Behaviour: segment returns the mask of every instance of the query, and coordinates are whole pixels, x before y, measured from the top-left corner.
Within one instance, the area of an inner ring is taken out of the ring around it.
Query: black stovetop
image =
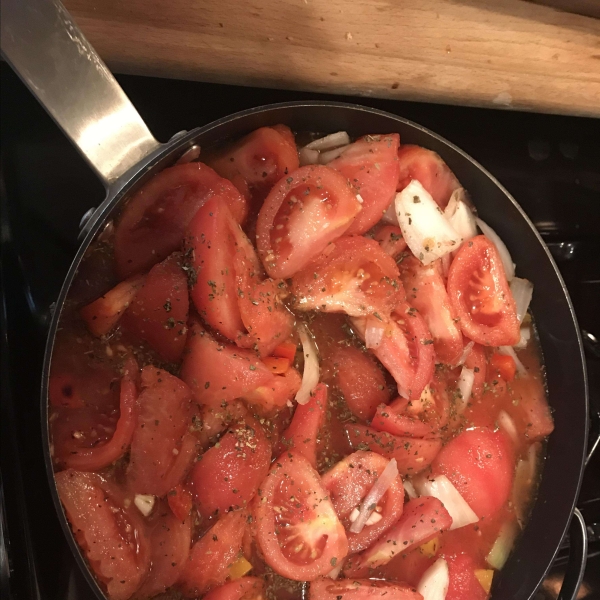
[[[1,473],[3,490],[2,525],[8,544],[8,563],[0,551],[0,575],[10,570],[10,590],[17,599],[86,600],[93,597],[73,561],[54,512],[44,470],[39,417],[39,390],[42,358],[50,310],[77,247],[78,223],[84,213],[103,199],[104,189],[77,153],[4,62],[0,65],[1,107],[2,299],[2,334]],[[497,177],[525,209],[552,250],[568,286],[581,329],[600,340],[600,120],[372,99],[341,97],[127,76],[122,76],[119,81],[157,138],[164,142],[175,132],[196,127],[238,110],[274,102],[311,99],[335,99],[353,101],[399,114],[434,130],[466,151]],[[600,598],[600,451],[588,464],[579,502],[591,537],[587,571],[579,598]],[[587,360],[592,411],[600,413],[600,359],[597,346],[588,337]],[[563,550],[539,593],[539,599],[556,598],[566,561]],[[1,597],[9,597],[4,588]]]

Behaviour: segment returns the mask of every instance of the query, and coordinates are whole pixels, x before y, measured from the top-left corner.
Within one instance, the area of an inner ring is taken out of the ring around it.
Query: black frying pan
[[[526,529],[500,575],[494,579],[493,600],[531,600],[547,572],[568,529],[572,515],[570,563],[560,599],[575,599],[585,566],[586,546],[585,523],[575,507],[584,468],[588,427],[588,398],[583,350],[573,309],[562,279],[550,253],[523,210],[495,178],[464,152],[434,133],[399,116],[356,105],[325,102],[297,102],[261,107],[235,114],[193,131],[180,133],[162,146],[154,139],[132,105],[58,0],[1,0],[2,53],[100,176],[107,189],[106,199],[84,224],[84,237],[59,295],[49,333],[44,364],[41,404],[46,464],[51,490],[64,533],[84,574],[100,600],[104,598],[74,539],[57,494],[54,481],[47,426],[48,378],[56,332],[62,309],[86,249],[140,186],[162,169],[173,164],[196,146],[206,147],[229,138],[235,139],[257,128],[283,123],[295,130],[327,132],[346,130],[353,137],[367,134],[399,132],[403,143],[419,144],[439,153],[474,199],[479,213],[502,237],[518,267],[518,275],[534,282],[535,290],[531,307],[537,324],[546,370],[550,405],[554,411],[555,429],[549,440],[538,498]]]

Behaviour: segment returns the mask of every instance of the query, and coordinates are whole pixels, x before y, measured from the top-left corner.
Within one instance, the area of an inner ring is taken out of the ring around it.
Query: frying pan
[[[403,143],[419,144],[439,153],[475,200],[480,216],[493,226],[506,243],[518,267],[519,275],[534,282],[535,290],[531,307],[536,321],[546,370],[549,401],[554,412],[555,430],[550,437],[537,500],[527,526],[503,570],[494,578],[493,600],[532,600],[570,527],[571,556],[559,599],[575,599],[584,572],[587,542],[585,524],[575,506],[585,463],[588,426],[587,385],[582,345],[573,309],[564,283],[550,253],[523,210],[495,178],[461,150],[433,132],[396,115],[356,105],[326,102],[297,102],[260,107],[235,114],[189,132],[180,132],[163,145],[156,141],[125,94],[58,0],[1,0],[1,42],[3,55],[89,163],[106,187],[106,199],[85,221],[82,230],[82,241],[60,292],[48,337],[43,370],[41,406],[47,474],[58,517],[75,558],[99,599],[105,598],[76,544],[59,499],[54,482],[47,424],[48,379],[57,328],[66,298],[87,248],[118,214],[131,195],[156,173],[202,148],[230,138],[235,139],[257,128],[282,123],[296,130],[327,132],[346,130],[352,136],[381,133],[399,132]]]

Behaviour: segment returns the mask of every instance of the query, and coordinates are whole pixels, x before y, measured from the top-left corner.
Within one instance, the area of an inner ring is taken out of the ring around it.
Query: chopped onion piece
[[[411,481],[407,479],[403,481],[403,486],[407,495],[408,495],[409,499],[413,499],[418,497],[418,495]]]
[[[492,228],[479,218],[476,219],[477,224],[485,236],[496,246],[502,262],[507,280],[510,282],[513,278],[515,274],[515,267],[510,254],[506,246],[499,236]]]
[[[306,404],[310,399],[310,395],[319,381],[319,361],[316,347],[305,325],[301,324],[298,329],[299,336],[303,347],[304,363],[304,367],[301,386],[296,395],[296,401],[300,404]]]
[[[392,458],[376,481],[371,489],[364,498],[361,504],[359,514],[355,521],[351,524],[350,531],[354,533],[360,533],[366,524],[373,511],[376,507],[379,501],[387,491],[398,475],[398,470],[396,460]]]
[[[444,558],[439,558],[432,566],[428,568],[422,576],[417,586],[417,591],[423,596],[423,600],[445,600],[449,585],[449,571],[447,563]]]
[[[300,166],[303,166],[311,164],[318,164],[319,160],[319,151],[306,147],[302,147],[299,152],[299,160]]]
[[[414,255],[425,265],[459,248],[461,240],[460,235],[454,230],[435,201],[417,180],[412,180],[405,189],[397,194],[395,200],[395,205],[398,222],[408,246]]]
[[[461,414],[467,406],[471,396],[474,383],[475,375],[474,370],[463,366],[458,381],[458,389],[460,393],[460,397],[458,401],[457,411]]]
[[[392,201],[391,203],[384,213],[383,213],[381,221],[387,224],[391,224],[397,226],[398,226],[398,219],[396,213],[395,201]]]
[[[477,225],[475,216],[470,208],[466,199],[466,191],[462,188],[458,188],[453,192],[444,212],[445,216],[454,229],[465,242],[477,235]]]
[[[515,362],[516,367],[518,374],[524,377],[528,374],[527,370],[523,364],[518,357],[514,349],[510,346],[498,346],[498,352],[505,355],[511,356]]]
[[[366,325],[364,338],[366,347],[372,349],[378,348],[382,340],[385,329],[385,325],[382,320],[370,315],[366,320]]]
[[[531,337],[531,332],[530,328],[526,326],[522,326],[520,330],[520,338],[518,343],[513,347],[516,349],[522,349],[526,348]]]
[[[516,305],[517,317],[521,324],[531,301],[533,292],[533,283],[525,279],[514,277],[510,283],[510,288]]]
[[[516,426],[512,418],[503,410],[501,410],[498,415],[498,426],[505,431],[515,444],[519,443],[518,442],[518,434]]]
[[[478,517],[466,501],[460,494],[455,487],[445,475],[439,475],[432,478],[422,476],[414,479],[414,486],[420,496],[433,496],[441,501],[453,520],[450,530],[456,529],[479,521]]]
[[[538,475],[539,461],[541,454],[541,442],[534,442],[528,449],[525,457],[519,460],[517,464],[511,496],[511,500],[520,526],[524,527],[532,502],[532,498],[536,497],[532,494],[532,487]]]
[[[489,565],[498,570],[501,570],[505,564],[512,549],[518,532],[518,527],[516,522],[512,521],[503,524],[500,530],[499,534],[486,558]]]
[[[134,498],[134,504],[138,509],[145,517],[149,516],[153,509],[155,503],[156,497],[153,495],[136,494]]]
[[[319,156],[319,163],[325,165],[339,157],[348,147],[347,145],[341,147],[330,150],[326,152],[322,152]]]
[[[315,140],[304,146],[307,148],[320,151],[330,150],[342,146],[350,144],[350,138],[347,132],[343,131],[340,131]]]
[[[465,345],[463,349],[463,352],[456,366],[460,366],[464,364],[468,357],[474,346],[474,343],[475,342],[471,341]]]

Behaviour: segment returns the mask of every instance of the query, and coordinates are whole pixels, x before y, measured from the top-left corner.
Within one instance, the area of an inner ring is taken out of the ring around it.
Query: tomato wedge
[[[398,258],[407,248],[407,244],[399,227],[390,225],[385,225],[378,228],[374,234],[374,238],[380,245],[382,249],[394,259]]]
[[[516,363],[512,356],[500,354],[496,352],[490,357],[489,366],[495,372],[503,379],[508,382],[512,382],[514,380],[516,373]]]
[[[348,544],[343,525],[339,521],[327,492],[323,489],[319,475],[303,456],[287,451],[275,461],[254,502],[254,512],[256,524],[256,541],[264,556],[266,563],[278,574],[297,581],[311,581],[329,572],[337,562],[344,559],[348,551]]]
[[[182,480],[197,452],[197,440],[189,430],[193,427],[196,414],[196,408],[192,401],[192,392],[185,383],[167,372],[148,365],[142,371],[142,391],[139,397],[140,412],[131,445],[129,466],[127,472],[129,485],[135,493],[150,494],[163,497]]]
[[[248,512],[244,510],[230,511],[224,515],[192,546],[186,566],[179,580],[179,585],[186,596],[191,597],[197,597],[212,588],[224,584],[229,574],[228,567],[233,563],[240,552],[248,518]]]
[[[69,469],[55,474],[57,490],[75,537],[88,561],[90,567],[106,591],[110,600],[128,600],[139,588],[147,573],[149,565],[149,543],[141,517],[136,514],[137,509],[132,505],[128,508],[124,508],[124,496],[120,489],[96,473],[83,473]]]
[[[390,433],[390,434],[403,437],[433,437],[433,427],[429,424],[404,412],[409,401],[407,399],[399,398],[389,405],[382,404],[377,407],[376,413],[371,423],[371,427],[378,431]]]
[[[543,380],[529,376],[516,379],[511,384],[517,405],[514,410],[515,418],[519,421],[525,432],[526,439],[530,442],[541,440],[552,433],[554,429],[554,424],[550,408],[546,400]]]
[[[402,145],[398,154],[400,174],[398,182],[397,191],[403,190],[413,179],[418,180],[442,209],[446,207],[453,191],[461,187],[460,183],[441,157],[433,151],[414,145]]]
[[[389,529],[402,516],[405,493],[401,478],[397,477],[379,501],[376,511],[379,521],[367,524],[360,533],[354,533],[349,530],[352,524],[351,516],[354,510],[360,507],[361,502],[373,486],[387,465],[390,461],[375,452],[357,451],[343,459],[322,476],[322,485],[328,491],[335,510],[339,518],[345,526],[349,549],[349,554],[359,552],[367,548]]]
[[[439,453],[432,465],[433,474],[445,474],[477,515],[481,518],[487,517],[495,513],[507,502],[511,490],[515,465],[513,452],[510,442],[501,431],[495,432],[486,428],[474,428],[462,432],[448,443]]]
[[[356,424],[345,424],[344,428],[353,449],[367,449],[389,459],[396,458],[399,473],[403,475],[413,475],[423,470],[431,464],[440,450],[442,445],[440,439],[420,439],[408,437],[403,437],[392,435],[386,432],[380,432],[367,426]]]
[[[321,256],[293,277],[292,290],[295,297],[294,307],[301,311],[318,310],[325,312],[343,312],[352,316],[366,316],[374,313],[379,318],[387,318],[391,312],[405,296],[400,282],[398,269],[393,259],[383,251],[375,241],[359,236],[349,236],[340,238],[327,247]]]
[[[445,600],[462,600],[466,598],[470,600],[486,600],[489,596],[475,576],[476,563],[469,554],[464,553],[452,556],[443,555],[448,565],[449,577],[449,585]]]
[[[299,160],[294,135],[286,125],[277,125],[273,127],[263,127],[256,130],[237,142],[216,153],[208,162],[221,176],[231,181],[245,198],[260,201],[265,197],[269,189],[284,177],[299,167]]]
[[[356,217],[347,232],[349,234],[361,234],[366,232],[381,219],[382,215],[395,197],[397,184],[400,172],[398,157],[398,151],[400,140],[398,133],[387,135],[368,135],[349,145],[340,157],[331,162],[328,166],[342,173],[351,183],[356,192],[362,198],[362,209]]]
[[[192,508],[192,497],[190,493],[182,484],[179,484],[167,493],[167,498],[168,504],[173,514],[178,520],[183,521],[188,517]]]
[[[447,287],[449,296],[463,333],[470,339],[485,346],[512,346],[520,340],[520,327],[516,311],[516,305],[508,284],[499,254],[495,246],[482,234],[462,244],[450,266]]]
[[[474,344],[465,361],[465,366],[474,371],[474,381],[472,391],[472,397],[475,399],[479,399],[483,393],[484,389],[484,384],[487,377],[487,362],[484,349],[480,344]]]
[[[361,211],[361,206],[347,180],[339,172],[324,166],[312,165],[299,168],[278,182],[271,190],[260,210],[257,223],[257,244],[259,255],[270,277],[287,279],[306,266],[324,250],[327,244],[339,237],[349,228],[354,218]]]
[[[398,393],[403,397],[411,399],[418,399],[425,388],[433,377],[435,365],[435,352],[431,335],[424,320],[417,310],[404,303],[397,307],[390,320],[386,323],[380,344],[371,350],[394,378],[398,386]],[[362,318],[353,318],[352,322],[359,336],[364,340],[367,326],[366,319]]]
[[[390,600],[423,600],[423,596],[407,584],[401,583],[393,583],[368,579],[357,579],[353,578],[349,580],[333,581],[328,578],[318,580],[310,584],[309,600],[375,600],[379,599]]]
[[[402,280],[409,304],[418,310],[423,317],[431,334],[438,362],[454,365],[460,358],[463,351],[462,334],[456,323],[456,316],[449,298],[441,271],[441,265],[439,260],[424,266],[414,256],[401,261],[400,270]]]
[[[260,484],[267,475],[271,459],[271,447],[259,423],[247,415],[244,421],[238,422],[227,430],[215,445],[201,456],[194,466],[190,475],[191,486],[201,515],[207,517],[220,514],[246,506],[255,495]]]
[[[349,559],[344,571],[348,577],[358,576],[367,569],[371,569],[386,564],[398,554],[403,553],[432,539],[452,525],[452,519],[448,512],[437,498],[426,496],[413,499],[406,503],[402,516],[393,527],[365,552]]]
[[[202,204],[212,197],[217,197],[228,206],[238,222],[242,222],[247,214],[246,202],[232,184],[203,163],[193,162],[167,168],[155,176],[138,191],[127,204],[116,226],[115,233],[115,263],[118,276],[124,278],[148,269],[154,264],[163,260],[180,247],[186,227]]]
[[[126,451],[131,441],[136,426],[137,410],[136,404],[138,396],[136,384],[138,377],[138,366],[134,358],[130,357],[125,361],[124,372],[120,385],[120,414],[112,437],[103,443],[97,443],[98,439],[79,430],[77,437],[73,431],[73,438],[87,444],[72,448],[65,452],[61,452],[61,446],[55,447],[58,457],[66,467],[81,471],[96,471],[108,466],[121,457]]]
[[[265,585],[263,581],[256,577],[243,577],[239,579],[225,584],[215,589],[205,596],[202,600],[266,600],[265,591]]]
[[[186,342],[189,305],[187,278],[181,266],[181,254],[175,253],[164,261],[154,266],[148,274],[143,285],[124,314],[122,321],[122,330],[128,335],[147,342],[166,362],[176,362],[180,360]]]
[[[290,425],[282,435],[279,444],[279,455],[286,450],[291,450],[305,457],[316,470],[317,464],[317,439],[319,431],[325,420],[327,405],[327,388],[324,383],[319,383],[314,390],[309,401],[303,405],[297,405]]]

